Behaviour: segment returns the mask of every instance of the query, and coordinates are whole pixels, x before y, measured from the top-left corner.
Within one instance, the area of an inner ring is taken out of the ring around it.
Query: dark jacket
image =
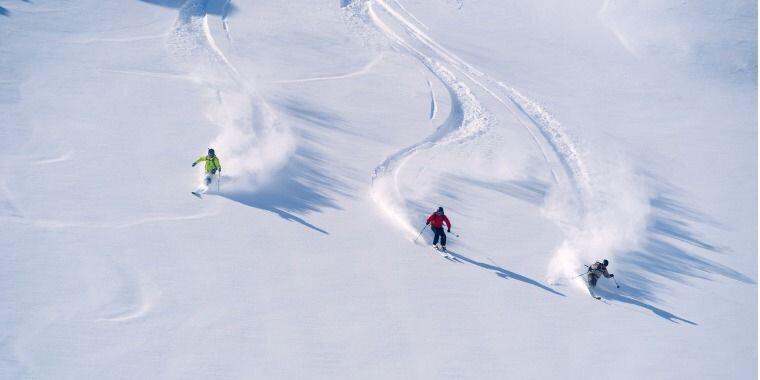
[[[613,277],[612,276],[608,271],[606,267],[601,263],[600,262],[596,262],[589,267],[589,272],[594,275],[598,277],[603,276],[607,278]]]

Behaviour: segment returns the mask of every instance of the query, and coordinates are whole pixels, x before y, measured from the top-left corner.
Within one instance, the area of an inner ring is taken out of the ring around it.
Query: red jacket
[[[437,228],[441,228],[445,222],[448,227],[449,230],[451,228],[451,224],[448,218],[443,214],[432,213],[428,218],[426,224],[431,224],[431,226]]]

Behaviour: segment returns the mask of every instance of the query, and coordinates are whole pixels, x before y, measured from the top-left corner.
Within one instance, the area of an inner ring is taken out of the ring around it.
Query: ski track
[[[419,233],[412,225],[398,179],[405,163],[417,153],[443,145],[462,142],[479,136],[492,126],[489,113],[481,104],[468,86],[468,82],[490,96],[505,108],[529,135],[547,163],[555,185],[555,195],[550,206],[544,205],[545,215],[560,227],[564,236],[563,242],[553,252],[547,274],[548,279],[574,272],[580,264],[594,254],[613,254],[615,250],[635,243],[630,240],[630,235],[638,233],[637,226],[630,227],[622,226],[607,218],[628,218],[628,212],[635,212],[630,217],[637,218],[639,211],[623,207],[607,212],[610,200],[600,196],[574,137],[541,105],[505,83],[494,79],[443,47],[402,14],[422,25],[398,0],[392,0],[402,11],[397,11],[384,0],[355,0],[345,8],[355,13],[352,19],[370,24],[390,41],[394,50],[404,51],[416,58],[447,87],[452,100],[449,117],[428,137],[387,157],[374,171],[371,194],[378,207],[413,237]],[[412,38],[411,43],[390,27],[378,16],[375,6],[383,10],[403,30],[405,38]],[[609,227],[604,224],[611,222],[615,224]],[[620,232],[621,237],[614,237]]]
[[[418,24],[424,28],[428,30],[430,30],[430,28],[405,8],[402,3],[398,0],[393,0],[393,1],[399,8],[404,13]]]
[[[230,45],[234,43],[231,32],[228,20],[228,13],[230,8],[231,0],[225,0],[221,17],[222,25],[225,32],[225,36],[230,43]]]
[[[565,180],[574,182],[575,174],[581,173],[584,178],[588,177],[584,166],[576,152],[575,145],[559,124],[535,102],[531,101],[512,88],[491,78],[446,49],[390,7],[382,0],[369,0],[378,2],[392,16],[404,26],[408,34],[414,37],[431,50],[444,61],[451,65],[474,84],[486,92],[506,108],[527,131],[539,149],[547,162],[552,163],[546,150],[552,150],[554,155],[562,164],[565,169],[566,176]],[[503,90],[507,90],[507,96],[502,96],[482,82],[493,84]],[[560,181],[555,171],[551,168],[555,183]],[[524,112],[524,108],[536,111],[534,115]],[[534,133],[534,129],[538,129],[539,134],[545,138],[541,139]],[[551,125],[540,121],[553,120]],[[549,144],[549,149],[544,148],[545,144]],[[574,183],[573,188],[578,188]]]
[[[405,163],[419,152],[447,144],[460,143],[475,138],[485,132],[491,125],[490,117],[466,84],[456,78],[455,74],[437,60],[426,55],[398,35],[378,17],[373,7],[374,2],[366,2],[359,10],[365,12],[375,27],[398,46],[417,58],[447,88],[452,100],[449,116],[431,135],[419,142],[407,147],[389,157],[374,169],[371,191],[372,198],[388,216],[409,233],[411,238],[416,237],[416,230],[412,225],[406,212],[405,200],[399,188],[398,176]],[[390,9],[382,2],[376,2],[386,10]]]
[[[382,0],[368,0],[363,7],[376,27],[388,38],[421,61],[449,90],[453,100],[452,113],[449,118],[435,133],[424,140],[391,156],[375,169],[375,180],[385,173],[394,172],[394,181],[404,161],[419,150],[449,142],[441,136],[456,129],[464,130],[467,123],[452,128],[450,119],[458,113],[465,113],[461,105],[473,105],[477,113],[485,116],[486,112],[464,82],[457,79],[453,71],[445,66],[450,66],[479,88],[483,90],[504,106],[527,131],[545,159],[549,163],[552,176],[555,182],[567,181],[581,206],[586,196],[582,195],[588,188],[588,173],[571,139],[563,130],[562,126],[538,104],[507,85],[496,81],[444,48],[402,15]],[[373,8],[373,4],[377,4],[405,29],[406,35],[410,36],[434,53],[434,58],[423,53],[398,35],[378,18]],[[561,179],[551,163],[555,160],[560,163],[564,174]],[[398,204],[399,192],[397,183],[390,186]],[[491,89],[487,84],[495,85],[498,90]],[[507,95],[499,95],[496,91],[505,91]],[[380,207],[385,209],[398,207],[390,207],[386,204]],[[553,160],[548,153],[552,152]],[[404,9],[405,13],[412,15]]]
[[[106,73],[120,74],[127,75],[139,76],[153,78],[170,79],[187,80],[192,80],[192,78],[186,75],[166,72],[153,71],[139,70],[126,70],[118,69],[100,68],[99,71]]]
[[[384,58],[384,54],[380,54],[361,68],[355,71],[343,74],[328,76],[323,76],[307,78],[286,80],[275,81],[272,83],[279,84],[283,84],[300,83],[322,81],[335,80],[351,78],[363,75],[367,73]]]
[[[75,151],[71,150],[63,154],[54,157],[44,158],[38,159],[31,162],[30,165],[44,165],[56,163],[64,162],[68,160],[73,156],[74,152]]]
[[[151,278],[141,271],[134,269],[130,269],[114,261],[113,265],[118,272],[116,277],[120,279],[121,291],[117,292],[119,301],[128,300],[120,308],[114,305],[109,305],[105,308],[111,311],[100,316],[95,321],[115,323],[123,323],[138,319],[148,314],[157,303],[160,295],[160,290],[158,286]],[[117,312],[112,310],[117,308]]]
[[[163,33],[165,34],[149,35],[128,37],[116,38],[91,38],[72,40],[67,40],[64,42],[71,44],[83,44],[106,43],[127,43],[144,41],[146,40],[159,39],[167,37],[167,34]]]
[[[116,222],[83,222],[47,219],[28,219],[18,215],[12,215],[15,217],[5,217],[0,220],[15,223],[50,229],[65,228],[81,228],[104,229],[121,229],[134,227],[142,225],[192,220],[205,218],[214,215],[209,213],[199,213],[190,215],[172,215],[156,214],[144,216],[136,219]]]
[[[199,52],[215,66],[220,62],[224,65],[228,73],[236,81],[240,82],[241,78],[239,72],[230,62],[224,54],[218,47],[210,31],[206,9],[208,0],[188,0],[179,8],[179,15],[171,33],[175,50],[182,53],[190,53]]]
[[[426,82],[428,86],[430,93],[430,108],[429,119],[432,120],[434,119],[436,115],[437,107],[436,99],[434,90],[430,81],[430,80],[426,79]]]

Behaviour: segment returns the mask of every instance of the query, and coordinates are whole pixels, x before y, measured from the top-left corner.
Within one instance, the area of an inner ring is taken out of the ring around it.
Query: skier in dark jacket
[[[610,274],[607,269],[609,262],[606,258],[601,262],[597,262],[591,265],[588,270],[587,274],[587,278],[589,285],[591,288],[595,287],[598,280],[602,275],[606,278],[610,278],[614,277],[614,274]]]
[[[442,207],[439,207],[437,211],[429,216],[426,222],[426,225],[431,225],[431,228],[434,233],[433,246],[438,250],[438,245],[439,238],[441,243],[441,250],[446,251],[446,235],[443,228],[443,224],[446,223],[448,232],[451,232],[451,224],[449,220],[445,214],[444,216],[444,211]]]

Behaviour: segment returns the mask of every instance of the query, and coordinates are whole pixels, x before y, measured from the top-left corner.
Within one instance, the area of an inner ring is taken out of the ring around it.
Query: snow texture
[[[0,349],[0,379],[291,379],[295,378],[426,379],[587,378],[589,366],[603,362],[602,374],[619,379],[676,379],[757,378],[757,3],[745,0],[684,2],[680,1],[330,0],[261,1],[207,0],[51,1],[0,0]],[[423,222],[440,205],[453,223],[446,256],[429,248],[433,235]],[[620,286],[602,277],[590,298],[582,274],[586,265],[606,258]],[[222,175],[206,189],[202,165],[189,165],[213,147],[221,160]],[[188,194],[200,186],[203,197]]]

